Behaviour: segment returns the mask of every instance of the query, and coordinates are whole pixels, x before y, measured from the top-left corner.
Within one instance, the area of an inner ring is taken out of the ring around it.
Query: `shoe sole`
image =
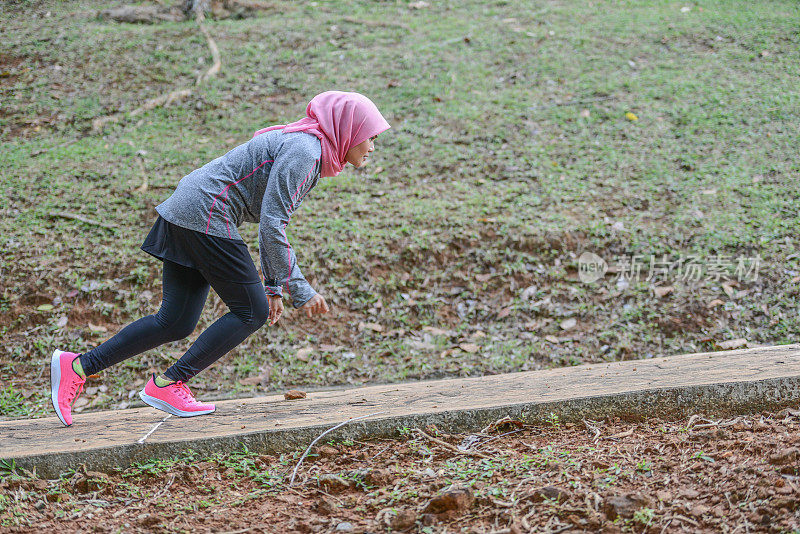
[[[61,373],[60,356],[64,352],[56,349],[51,358],[50,372],[51,382],[51,402],[58,417],[65,426],[72,426],[66,423],[58,405],[58,391],[60,383]]]
[[[208,414],[214,412],[215,408],[210,410],[190,411],[183,411],[176,408],[164,401],[146,394],[143,390],[139,392],[140,399],[147,404],[152,407],[179,417],[190,417]]]

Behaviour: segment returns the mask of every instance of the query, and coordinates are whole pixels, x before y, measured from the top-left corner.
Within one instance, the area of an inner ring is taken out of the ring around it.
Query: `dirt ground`
[[[678,421],[585,421],[580,424],[563,424],[555,417],[545,426],[527,426],[515,421],[498,422],[473,435],[447,435],[434,428],[402,430],[403,439],[322,444],[301,462],[293,485],[289,483],[303,451],[277,457],[243,452],[211,458],[188,456],[169,462],[149,461],[109,475],[78,470],[54,482],[7,474],[0,483],[0,524],[7,532],[67,532],[77,530],[103,532],[422,532],[516,533],[521,532],[799,532],[800,524],[800,410],[717,420],[696,416]]]

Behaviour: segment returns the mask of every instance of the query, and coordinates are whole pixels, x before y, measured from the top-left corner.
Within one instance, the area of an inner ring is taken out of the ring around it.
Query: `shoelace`
[[[197,402],[186,385],[182,381],[178,381],[174,383],[176,393],[180,396],[186,400],[191,404],[195,404]]]
[[[85,379],[81,380],[81,381],[72,383],[68,392],[67,401],[71,408],[72,407],[79,394],[83,391],[83,386],[85,382]]]

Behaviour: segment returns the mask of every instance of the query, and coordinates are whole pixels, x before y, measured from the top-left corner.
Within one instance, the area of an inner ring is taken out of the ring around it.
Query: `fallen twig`
[[[221,57],[217,46],[204,24],[205,17],[200,2],[197,2],[195,6],[195,13],[197,23],[206,40],[212,55],[213,63],[211,67],[197,79],[196,84],[198,86],[208,78],[217,74],[221,68]]]
[[[605,96],[601,97],[591,98],[579,100],[573,100],[562,102],[557,102],[549,104],[537,105],[532,105],[529,109],[533,110],[546,109],[561,106],[573,105],[577,105],[596,102],[606,101],[615,98],[614,96]]]
[[[327,434],[351,422],[373,416],[382,414],[387,412],[377,412],[354,418],[349,419],[327,430],[314,439],[303,454],[295,467],[289,483],[289,487],[293,484],[298,470],[301,464],[310,451],[314,444]]]
[[[487,459],[491,459],[492,457],[478,451],[462,450],[459,449],[455,446],[442,440],[429,435],[420,429],[416,428],[412,430],[412,431],[429,440],[457,454],[475,456]]]
[[[634,431],[632,427],[631,429],[603,438],[602,439],[614,440],[619,439],[633,435]]]
[[[136,158],[142,178],[142,184],[138,187],[133,190],[139,192],[143,192],[147,191],[148,187],[148,179],[145,167],[144,166],[143,151],[139,151]]]
[[[201,85],[205,80],[219,72],[221,68],[221,59],[219,51],[215,42],[203,23],[205,18],[199,1],[195,7],[195,19],[201,32],[205,36],[212,55],[213,63],[209,69],[198,77],[195,86]],[[170,105],[174,101],[188,97],[192,92],[192,88],[185,88],[172,91],[168,93],[155,98],[150,99],[140,106],[127,114],[130,118],[157,107]],[[107,124],[111,122],[119,122],[125,114],[120,112],[102,117],[95,118],[92,122],[92,126],[93,130],[97,131],[101,129]]]
[[[85,223],[102,227],[107,229],[114,230],[116,229],[116,226],[91,219],[74,213],[66,212],[60,211],[62,212],[50,212],[49,214],[54,217],[60,217],[73,220],[77,220]]]
[[[672,517],[672,519],[676,519],[690,524],[696,527],[700,527],[699,523],[692,519],[683,515],[677,514]]]
[[[409,26],[403,23],[394,21],[391,22],[385,21],[363,20],[352,17],[344,17],[344,21],[354,24],[367,26],[372,27],[398,27],[406,30],[410,30]]]
[[[520,429],[513,430],[493,437],[476,445],[476,451],[478,446],[479,447],[480,447],[488,443],[501,438],[508,435],[520,432],[524,430],[524,428]]]

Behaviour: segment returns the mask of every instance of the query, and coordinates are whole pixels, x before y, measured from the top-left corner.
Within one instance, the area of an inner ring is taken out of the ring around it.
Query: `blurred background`
[[[374,100],[393,128],[379,137],[370,165],[321,180],[287,228],[304,274],[332,306],[331,314],[313,322],[292,311],[276,327],[265,327],[192,381],[191,386],[203,400],[248,396],[290,387],[303,389],[485,374],[794,342],[798,328],[799,255],[796,248],[800,114],[800,6],[794,1],[752,2],[380,1],[263,2],[255,0],[110,2],[105,1],[5,1],[0,8],[0,332],[0,417],[36,417],[49,414],[46,363],[54,348],[83,353],[138,317],[158,310],[161,264],[138,249],[156,216],[153,207],[168,197],[181,177],[251,137],[256,128],[300,119],[313,95],[331,89],[361,92]],[[75,411],[130,407],[150,371],[164,371],[225,308],[213,292],[197,330],[190,338],[135,357],[90,379]],[[257,259],[257,227],[249,224],[241,232]],[[600,265],[599,276],[587,278],[587,265]]]

